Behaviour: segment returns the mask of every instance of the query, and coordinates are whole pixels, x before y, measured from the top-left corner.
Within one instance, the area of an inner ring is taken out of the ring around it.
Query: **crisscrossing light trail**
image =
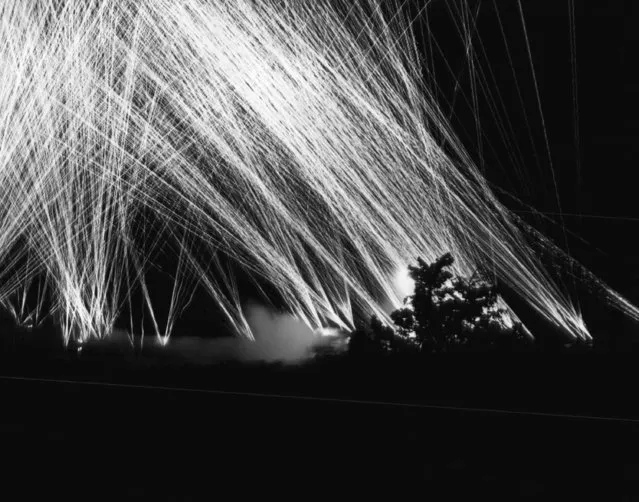
[[[384,317],[383,302],[401,303],[394,285],[396,272],[419,256],[430,261],[451,250],[458,272],[467,274],[487,265],[541,315],[574,337],[590,337],[578,310],[542,266],[508,211],[499,203],[449,127],[423,80],[415,41],[401,15],[389,22],[376,0],[364,0],[351,4],[324,0],[304,2],[229,0],[6,0],[0,4],[0,300],[14,312],[26,315],[25,290],[39,284],[36,312],[48,300],[66,339],[108,336],[134,291],[141,292],[158,337],[165,341],[196,283],[204,287],[242,335],[253,336],[242,310],[237,284],[218,256],[230,257],[278,290],[295,316],[314,328],[328,323],[352,327],[354,306]],[[150,213],[160,222],[177,255],[168,319],[160,322],[147,280],[152,250],[160,246],[146,218]],[[638,310],[610,290],[608,299],[636,319]],[[454,161],[432,137],[446,137]],[[540,236],[539,244],[560,253]]]

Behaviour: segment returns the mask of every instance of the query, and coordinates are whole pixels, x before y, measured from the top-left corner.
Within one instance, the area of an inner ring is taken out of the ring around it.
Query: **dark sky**
[[[479,0],[467,2],[472,16],[480,9],[473,38],[477,67],[485,72],[492,95],[502,104],[500,119],[508,117],[513,127],[512,144],[505,145],[486,96],[479,87],[479,113],[486,174],[490,180],[541,211],[555,213],[559,209],[553,182],[553,169],[567,229],[585,238],[589,245],[570,238],[570,249],[574,256],[625,293],[639,300],[639,254],[635,250],[633,234],[639,229],[639,222],[615,217],[639,218],[639,206],[636,195],[635,166],[639,153],[638,84],[635,75],[639,21],[639,5],[631,0],[598,2],[574,1],[576,66],[571,61],[570,0],[521,0],[551,155],[549,160],[518,0]],[[425,35],[421,41],[427,61],[430,47],[434,47],[436,78],[445,102],[456,94],[453,122],[468,148],[479,158],[474,117],[463,95],[471,102],[470,74],[462,43],[450,12],[463,2],[435,0],[415,25],[419,35],[429,27],[441,50]],[[560,227],[545,224],[522,215],[558,242],[563,236]],[[579,135],[579,150],[575,145],[573,67],[576,71]],[[452,77],[444,62],[443,53],[457,77]],[[416,13],[423,2],[417,0],[411,8]],[[513,162],[514,146],[522,151]],[[577,218],[573,214],[596,216]],[[461,80],[456,92],[456,78]],[[512,209],[526,209],[513,204]],[[526,118],[530,125],[531,135],[526,125]],[[505,40],[510,52],[509,60]]]

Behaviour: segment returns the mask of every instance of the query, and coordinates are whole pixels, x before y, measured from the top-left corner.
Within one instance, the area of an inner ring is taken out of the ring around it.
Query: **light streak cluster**
[[[0,5],[0,300],[24,317],[26,291],[39,291],[32,309],[37,314],[48,297],[66,340],[108,336],[136,290],[142,294],[157,337],[166,341],[196,284],[204,288],[227,315],[237,332],[251,338],[236,281],[218,256],[228,256],[279,291],[293,314],[314,329],[329,324],[349,328],[355,307],[385,317],[382,306],[388,300],[400,305],[394,284],[396,272],[420,256],[429,262],[451,250],[457,272],[470,275],[479,266],[488,266],[541,315],[574,337],[590,337],[578,310],[541,265],[508,211],[499,203],[449,127],[423,80],[418,51],[406,18],[389,19],[382,14],[378,2],[203,0],[4,0]],[[167,236],[177,258],[168,321],[159,321],[147,277],[158,235]],[[613,301],[636,319],[639,312],[618,296]],[[433,136],[446,138],[447,154]]]

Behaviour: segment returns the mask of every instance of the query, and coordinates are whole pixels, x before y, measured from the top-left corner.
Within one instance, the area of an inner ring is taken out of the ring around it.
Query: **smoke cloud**
[[[142,346],[142,354],[151,358],[157,355],[165,360],[182,361],[194,364],[213,364],[228,361],[263,362],[278,362],[291,363],[300,362],[310,357],[310,350],[319,338],[309,327],[289,314],[277,313],[259,304],[250,304],[245,307],[247,320],[255,336],[255,342],[239,337],[212,338],[200,337],[180,337],[179,334],[171,339],[166,346],[161,346],[155,337],[148,336],[143,339],[137,335],[132,340],[128,333],[121,331],[114,332],[113,336],[100,341],[90,340],[85,347],[89,351],[100,348],[109,350],[128,351],[133,354],[132,343],[138,347]]]

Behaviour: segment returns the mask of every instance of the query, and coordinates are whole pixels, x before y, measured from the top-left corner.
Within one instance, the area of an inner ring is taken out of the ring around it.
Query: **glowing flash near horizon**
[[[382,15],[377,0],[296,2],[232,0],[82,0],[40,1],[6,0],[0,4],[0,302],[26,318],[33,317],[22,301],[26,293],[42,283],[34,308],[43,308],[45,295],[66,340],[108,336],[138,291],[155,335],[165,343],[196,286],[204,289],[242,335],[252,338],[236,281],[219,256],[228,257],[277,290],[295,318],[314,329],[330,324],[350,329],[355,308],[385,317],[381,305],[390,300],[398,306],[409,284],[403,278],[395,288],[396,272],[419,256],[430,262],[450,250],[458,273],[467,274],[486,266],[542,316],[574,337],[589,338],[578,310],[542,266],[511,214],[499,203],[440,113],[421,75],[420,60],[409,24],[400,16],[391,23]],[[168,309],[161,317],[147,275],[159,245],[170,246],[177,255]],[[610,301],[637,320],[638,310],[608,289]],[[561,255],[551,244],[537,238],[539,246]],[[449,157],[435,137],[446,137]]]
[[[414,280],[410,276],[409,271],[407,267],[403,267],[396,273],[395,280],[395,285],[397,290],[397,294],[402,298],[406,297],[413,294],[414,290],[415,284]]]

